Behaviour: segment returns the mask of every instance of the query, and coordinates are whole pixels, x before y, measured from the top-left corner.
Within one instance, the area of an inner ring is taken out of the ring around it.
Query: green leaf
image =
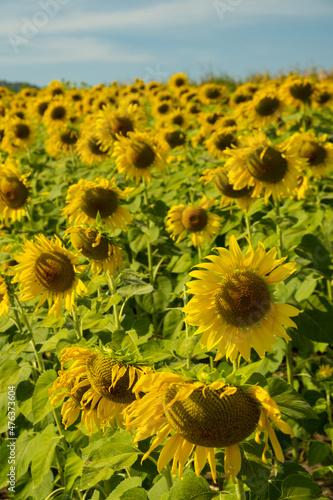
[[[163,326],[163,339],[172,338],[177,338],[179,333],[181,330],[184,322],[184,318],[182,312],[177,309],[172,309],[167,312],[164,317]]]
[[[142,308],[147,312],[151,314],[162,311],[166,308],[169,303],[171,299],[172,285],[170,281],[167,277],[163,276],[159,276],[156,280],[154,287],[154,291],[151,293],[142,297],[138,297],[139,302]]]
[[[104,467],[99,470],[95,468],[84,465],[80,482],[80,489],[85,490],[95,486],[98,482],[103,481],[107,481],[114,474],[114,470],[109,467]]]
[[[294,297],[296,301],[301,302],[304,300],[308,299],[312,294],[316,288],[318,281],[314,276],[315,275],[311,274],[304,279],[296,291]]]
[[[311,499],[317,500],[321,494],[321,490],[319,486],[309,477],[297,475],[292,475],[283,480],[282,485],[282,492],[281,496],[279,500],[313,500]]]
[[[127,296],[142,295],[147,294],[153,292],[154,288],[151,284],[141,283],[143,284],[133,284],[126,286],[122,287],[117,290],[119,294]]]
[[[302,237],[301,243],[295,249],[295,253],[307,261],[309,266],[314,269],[321,273],[326,277],[330,278],[330,268],[332,264],[329,252],[327,250],[320,240],[315,235],[311,234],[307,234]]]
[[[48,393],[49,389],[52,387],[53,383],[57,377],[55,370],[46,370],[39,378],[36,384],[32,400],[32,410],[34,419],[34,423],[38,422],[54,409],[49,400]]]
[[[130,477],[125,479],[113,490],[113,491],[107,498],[106,500],[117,500],[121,498],[127,498],[127,497],[123,497],[122,495],[129,490],[138,486],[141,486],[143,480],[139,477]],[[141,500],[141,496],[137,496],[138,500]],[[135,499],[135,496],[131,498]],[[142,497],[144,499],[148,497]]]
[[[316,465],[317,464],[322,464],[323,460],[329,456],[331,451],[331,450],[330,446],[326,443],[321,441],[316,441],[311,443],[308,453],[308,465],[311,467]]]
[[[262,455],[264,448],[264,444],[258,445],[254,440],[255,439],[243,443],[239,445],[243,452],[242,467],[241,466],[240,476],[245,484],[261,499],[265,498],[265,494],[268,486],[268,481],[270,476],[271,470],[270,466],[269,466],[262,461]]]
[[[148,492],[148,496],[149,500],[152,500],[161,499],[165,494],[168,495],[169,490],[167,482],[164,476],[162,476],[154,485]]]
[[[281,490],[283,481],[287,478],[292,477],[300,477],[301,479],[306,478],[310,478],[309,474],[306,471],[302,466],[293,462],[285,462],[279,465],[278,471],[277,475],[269,480],[268,485],[268,491],[265,500],[280,500],[281,496]]]
[[[318,296],[319,297],[313,296],[308,302],[308,307],[298,316],[294,320],[297,325],[300,334],[314,341],[321,342],[331,343],[332,338],[333,308],[329,302],[324,297]]]
[[[206,480],[202,477],[197,477],[195,473],[191,469],[187,469],[184,474],[184,479],[176,478],[172,487],[170,490],[168,500],[193,500],[197,499],[204,500],[211,500],[217,494],[211,490]]]
[[[84,463],[82,459],[75,453],[73,449],[70,448],[68,451],[65,465],[64,470],[65,483],[66,487],[66,491],[70,491],[73,486],[75,481],[77,477],[81,476]]]
[[[20,435],[17,440],[17,453],[16,458],[17,468],[16,472],[18,477],[23,476],[27,471],[30,464],[32,460],[35,447],[35,441],[37,436],[31,432],[24,430]]]
[[[326,434],[333,443],[333,424],[327,424],[324,426],[324,430]]]
[[[137,318],[132,324],[132,329],[134,329],[139,337],[145,336],[145,335],[149,334],[153,335],[153,326],[149,320],[148,318]]]
[[[295,420],[302,419],[317,419],[318,417],[311,407],[297,391],[285,381],[279,378],[270,378],[268,381],[269,393],[272,398],[277,404],[284,415]]]
[[[66,329],[62,329],[55,334],[50,337],[42,346],[40,350],[41,353],[48,351],[52,351],[55,350],[57,345],[60,340],[69,338],[68,337],[68,330]]]
[[[55,428],[53,424],[49,424],[41,433],[37,435],[38,437],[35,441],[35,452],[34,457],[32,461],[31,472],[33,480],[34,487],[38,486],[42,481],[44,477],[50,469],[53,459],[55,448],[59,442],[59,438],[55,432]]]
[[[172,267],[171,272],[176,273],[181,273],[188,272],[191,266],[192,266],[192,262],[191,255],[189,254],[183,254],[177,261],[175,265]]]

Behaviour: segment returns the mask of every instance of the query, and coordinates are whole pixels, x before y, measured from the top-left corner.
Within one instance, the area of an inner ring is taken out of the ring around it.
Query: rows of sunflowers
[[[332,336],[333,132],[333,80],[292,74],[278,79],[255,78],[244,84],[216,83],[191,84],[185,74],[174,74],[166,84],[137,80],[132,85],[113,84],[78,89],[54,80],[43,89],[24,88],[16,94],[0,87],[0,201],[1,237],[0,276],[1,470],[0,497],[21,500],[99,500],[134,499],[142,500],[237,499],[268,500],[333,498],[332,412],[333,354],[330,344]]]

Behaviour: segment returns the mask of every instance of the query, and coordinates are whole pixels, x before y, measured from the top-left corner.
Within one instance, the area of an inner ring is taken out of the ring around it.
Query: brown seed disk
[[[53,252],[43,252],[36,258],[34,269],[37,280],[44,288],[55,293],[61,293],[71,289],[75,278],[74,268],[69,258],[65,254],[55,251]]]
[[[239,388],[234,394],[220,398],[220,394],[224,392],[224,388],[217,390],[199,388],[194,390],[192,394],[184,401],[176,401],[165,412],[168,421],[176,432],[191,443],[201,446],[218,448],[230,446],[240,442],[252,434],[258,423],[260,412],[254,400]],[[165,396],[165,408],[171,402],[178,392],[178,386],[172,386]]]

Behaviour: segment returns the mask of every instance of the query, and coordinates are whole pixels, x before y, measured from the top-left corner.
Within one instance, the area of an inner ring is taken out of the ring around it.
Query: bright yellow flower
[[[185,379],[174,373],[157,372],[142,376],[134,388],[135,393],[146,393],[140,400],[136,400],[124,410],[125,422],[128,429],[136,428],[135,443],[157,434],[142,460],[146,459],[154,449],[168,438],[159,456],[157,467],[160,473],[169,462],[173,460],[171,472],[174,477],[178,469],[179,477],[183,478],[183,468],[194,450],[194,468],[198,477],[208,460],[214,482],[216,482],[215,448],[225,448],[224,470],[227,478],[231,477],[234,483],[241,468],[241,456],[238,444],[256,431],[255,440],[260,443],[260,432],[265,431],[265,447],[262,458],[267,463],[265,454],[268,448],[268,435],[279,462],[284,462],[283,453],[269,419],[283,432],[293,436],[293,432],[289,425],[281,419],[281,414],[276,404],[261,387],[254,387],[244,390],[239,387],[225,385],[225,381],[216,381],[209,385]]]
[[[22,174],[17,168],[15,160],[8,157],[3,165],[0,166],[0,216],[2,221],[8,226],[10,220],[16,221],[20,221],[25,214],[25,205],[29,200],[29,185],[27,180],[30,174]]]
[[[189,275],[198,279],[187,283],[189,293],[195,295],[182,310],[187,313],[186,321],[189,325],[199,326],[194,334],[202,334],[201,345],[209,351],[217,347],[216,360],[224,356],[234,362],[239,354],[249,362],[251,358],[251,346],[262,359],[267,351],[272,352],[272,344],[276,342],[274,336],[281,337],[287,341],[291,340],[282,325],[297,327],[289,317],[299,315],[299,310],[290,305],[273,303],[270,285],[283,281],[295,271],[296,263],[282,264],[286,258],[275,260],[276,252],[275,247],[266,253],[264,246],[259,242],[256,252],[250,244],[244,257],[235,238],[231,236],[228,250],[224,248],[217,248],[219,255],[211,255],[206,258],[212,262],[202,263],[196,266],[205,269],[192,271]]]

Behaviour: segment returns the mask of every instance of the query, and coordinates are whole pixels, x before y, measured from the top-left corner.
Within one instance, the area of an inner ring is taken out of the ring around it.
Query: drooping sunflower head
[[[200,382],[184,378],[174,373],[158,372],[145,375],[135,384],[134,391],[146,393],[142,398],[134,401],[125,410],[125,423],[128,429],[136,428],[135,443],[157,433],[149,450],[145,453],[143,460],[147,458],[154,449],[168,438],[160,454],[157,465],[159,473],[173,459],[171,474],[176,475],[178,467],[179,476],[183,478],[183,469],[193,450],[195,472],[199,476],[207,460],[210,464],[213,480],[216,481],[215,448],[225,448],[224,468],[226,476],[236,482],[236,478],[241,468],[241,456],[238,444],[256,431],[255,441],[260,442],[260,434],[264,429],[266,443],[262,459],[266,462],[265,454],[268,448],[267,435],[268,433],[278,460],[284,461],[282,451],[269,420],[273,421],[279,429],[288,434],[293,435],[292,428],[281,419],[281,414],[276,404],[261,387],[237,387],[226,383],[220,379],[208,385]]]
[[[91,268],[93,275],[97,275],[102,271],[105,273],[109,272],[112,277],[116,269],[122,267],[122,258],[120,250],[117,246],[113,244],[110,238],[92,228],[87,228],[80,226],[75,226],[67,230],[65,234],[70,234],[72,244],[75,249],[80,252],[91,261]]]
[[[83,423],[92,434],[95,423],[99,428],[108,425],[113,426],[115,418],[120,426],[122,419],[122,413],[125,407],[140,395],[135,396],[132,389],[141,376],[151,371],[150,367],[129,361],[125,353],[116,352],[111,349],[103,348],[78,346],[63,349],[61,359],[61,370],[49,393],[49,397],[53,397],[53,404],[67,396],[71,397],[63,406],[62,410],[63,420],[67,427],[75,422],[81,411],[81,426]],[[64,366],[69,363],[68,367]]]
[[[235,127],[228,127],[223,129],[216,129],[211,135],[205,142],[205,144],[209,153],[213,158],[217,158],[219,159],[223,157],[226,150],[227,149],[237,145],[237,139],[235,133]]]
[[[36,310],[48,299],[54,302],[53,306],[49,309],[48,315],[54,313],[59,316],[61,309],[63,299],[68,313],[72,315],[72,307],[76,307],[74,298],[75,292],[80,295],[86,292],[86,288],[76,274],[76,270],[77,258],[68,250],[64,247],[59,239],[55,236],[54,240],[49,240],[43,235],[38,235],[35,242],[26,240],[21,253],[14,256],[18,264],[13,268],[16,272],[13,281],[20,283],[21,301],[30,300],[35,298],[41,296],[36,308]]]
[[[204,182],[206,184],[212,181],[214,182],[215,186],[221,195],[220,203],[220,207],[225,206],[232,206],[235,201],[243,211],[246,211],[255,200],[251,197],[253,191],[253,187],[245,187],[239,190],[235,189],[233,185],[230,182],[228,178],[227,172],[224,167],[217,167],[217,168],[205,170],[199,180]]]
[[[69,154],[74,152],[76,144],[79,138],[79,134],[78,130],[71,125],[64,125],[50,130],[50,137],[46,141],[46,151],[51,155],[57,158],[63,153]]]
[[[221,221],[220,217],[208,211],[214,203],[213,200],[203,197],[198,205],[192,205],[188,206],[182,205],[172,207],[168,212],[166,223],[166,229],[171,233],[171,237],[178,243],[185,238],[188,233],[190,234],[192,244],[197,247],[202,246],[207,242],[210,242],[218,232],[220,227]]]
[[[18,169],[14,160],[8,157],[5,162],[0,168],[0,216],[3,222],[7,225],[10,219],[14,220],[20,220],[25,213],[25,205],[29,200],[29,185],[27,180],[30,174],[22,174]]]
[[[123,192],[117,187],[114,179],[97,178],[95,181],[87,181],[82,179],[76,184],[70,186],[66,199],[67,205],[62,212],[64,215],[69,217],[69,222],[94,224],[99,213],[101,218],[109,228],[114,231],[118,229],[124,230],[132,218],[128,211],[120,205],[119,200],[126,197],[132,190],[132,188],[126,188]]]

